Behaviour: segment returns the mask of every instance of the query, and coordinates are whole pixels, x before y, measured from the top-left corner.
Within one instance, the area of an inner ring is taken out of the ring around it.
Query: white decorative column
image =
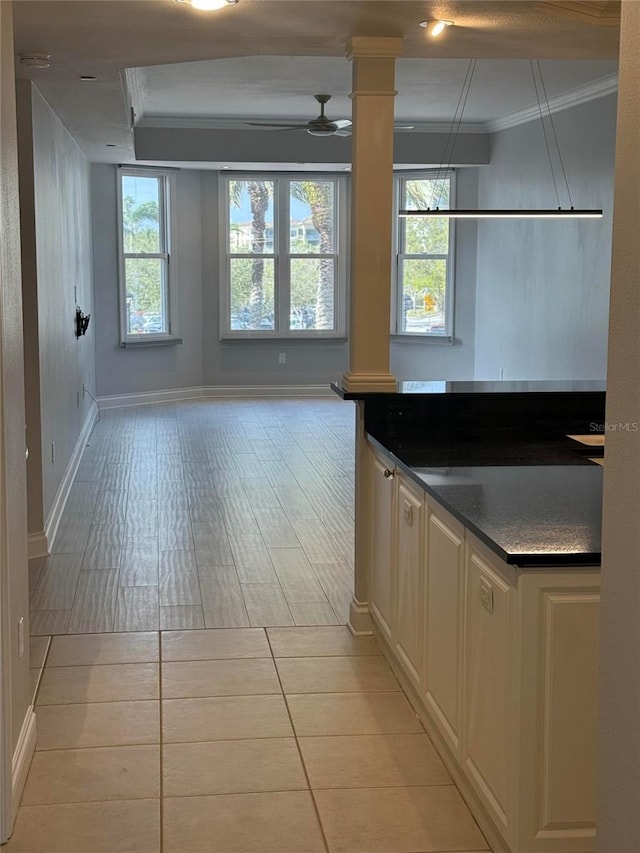
[[[353,120],[352,148],[351,252],[349,358],[349,368],[343,378],[343,387],[349,391],[396,391],[396,380],[390,372],[390,298],[393,202],[393,147],[395,59],[402,51],[402,39],[395,37],[353,37],[347,45],[347,57],[353,64],[352,116]]]
[[[622,3],[615,178],[606,420],[613,428],[606,433],[606,461],[604,479],[602,592],[600,634],[600,725],[597,848],[600,853],[637,853],[640,849],[640,430],[640,242],[638,238],[640,221],[640,3],[626,0]]]
[[[392,392],[396,391],[396,380],[390,372],[390,318],[393,210],[393,147],[395,60],[402,52],[402,39],[394,37],[353,37],[347,45],[347,57],[353,64],[353,104],[351,232],[351,261],[349,367],[343,378],[343,387],[349,391]],[[368,582],[370,559],[370,470],[368,450],[364,429],[364,404],[358,401],[356,413],[355,534],[355,562],[354,595],[350,608],[349,627],[356,634],[372,633],[372,626],[368,601]]]

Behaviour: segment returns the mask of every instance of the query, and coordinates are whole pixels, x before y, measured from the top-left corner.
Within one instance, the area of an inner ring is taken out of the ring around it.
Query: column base
[[[383,374],[355,373],[348,371],[343,374],[342,385],[343,389],[348,392],[380,392],[395,393],[397,390],[397,382],[395,378],[392,374]]]
[[[360,602],[353,598],[350,604],[349,620],[347,626],[353,635],[358,636],[373,635],[373,623],[367,603]]]

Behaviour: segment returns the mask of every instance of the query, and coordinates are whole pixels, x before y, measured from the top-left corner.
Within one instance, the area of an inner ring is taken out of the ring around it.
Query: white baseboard
[[[38,531],[40,532],[28,534],[28,559],[31,559],[48,556],[49,552],[49,546],[46,531]]]
[[[10,832],[13,826],[24,788],[32,759],[35,750],[37,737],[36,720],[33,705],[30,705],[26,713],[12,760],[12,789],[11,812],[11,821]]]
[[[354,597],[350,603],[349,619],[347,626],[353,635],[358,636],[365,636],[374,634],[372,617],[371,616],[368,603],[359,602]]]
[[[105,409],[163,403],[192,399],[215,398],[275,398],[298,397],[330,397],[334,396],[329,384],[325,385],[289,385],[267,386],[263,385],[247,386],[200,386],[189,388],[162,390],[158,391],[106,396],[97,398],[101,408]]]
[[[82,458],[83,453],[98,416],[98,406],[93,402],[87,414],[63,479],[58,489],[50,511],[45,523],[45,534],[50,550],[53,546],[58,528],[68,497],[69,493]]]

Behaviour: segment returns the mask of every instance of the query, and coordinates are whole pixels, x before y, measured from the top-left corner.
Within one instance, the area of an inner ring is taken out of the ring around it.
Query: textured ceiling
[[[142,99],[136,106],[139,117],[152,125],[154,117],[178,117],[182,120],[216,118],[241,118],[308,119],[318,114],[319,108],[313,97],[313,93],[326,92],[334,95],[326,111],[332,117],[350,116],[351,68],[342,57],[268,57],[260,56],[146,67],[139,75]],[[399,59],[396,64],[396,121],[413,122],[451,121],[468,67],[468,59]],[[488,122],[537,103],[529,60],[482,60],[477,64],[464,113],[464,122]],[[616,73],[617,63],[611,60],[546,60],[541,62],[547,94],[552,97]]]
[[[51,69],[29,71],[19,66],[18,75],[31,77],[91,159],[116,162],[131,159],[132,149],[121,76],[125,68],[240,57],[344,57],[345,42],[352,35],[403,35],[405,57],[437,59],[475,57],[494,59],[518,58],[616,60],[618,49],[618,27],[595,25],[588,15],[555,9],[552,4],[522,0],[452,0],[448,2],[428,2],[327,0],[244,0],[217,13],[203,13],[170,0],[14,0],[16,52],[43,51],[52,54]],[[315,111],[307,108],[309,94],[317,91],[315,74],[293,79],[289,73],[268,81],[261,90],[252,79],[231,96],[228,90],[220,97],[233,103],[215,105],[215,110],[236,110],[258,117],[275,115],[304,116]],[[426,18],[447,18],[456,23],[440,41],[430,40],[417,22]],[[265,91],[275,83],[287,90],[296,85],[301,90],[295,103],[267,102]],[[342,72],[337,62],[326,81],[336,92],[348,89],[348,66],[345,60]],[[422,90],[422,71],[406,89],[407,111],[415,109]],[[429,93],[443,112],[451,90],[460,84],[452,79],[447,94]],[[519,101],[518,91],[505,92],[504,81],[496,78],[496,86],[506,93],[495,96]],[[80,83],[79,75],[97,75],[96,83]],[[338,101],[339,112],[345,113],[345,107]],[[251,59],[246,66],[258,68]],[[454,75],[459,81],[460,65]]]

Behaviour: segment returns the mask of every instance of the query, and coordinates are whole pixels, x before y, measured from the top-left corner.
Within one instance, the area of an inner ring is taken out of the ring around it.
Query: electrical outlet
[[[56,459],[55,450],[55,442],[51,441],[51,462],[55,464]]]
[[[501,367],[499,370],[499,378],[500,380],[504,380],[505,376],[505,368]]]
[[[493,613],[494,605],[493,588],[490,582],[484,578],[480,578],[480,599],[483,607],[491,614]]]
[[[82,390],[83,400],[86,395],[86,386],[83,382]]]
[[[279,355],[278,362],[281,366],[282,365],[286,364],[286,353],[284,352],[280,352]]]
[[[25,645],[24,624],[24,617],[21,617],[18,623],[18,657],[21,658],[23,657]]]
[[[80,393],[81,392],[77,391],[77,407],[79,410],[80,406]],[[83,395],[84,397],[84,392]]]

